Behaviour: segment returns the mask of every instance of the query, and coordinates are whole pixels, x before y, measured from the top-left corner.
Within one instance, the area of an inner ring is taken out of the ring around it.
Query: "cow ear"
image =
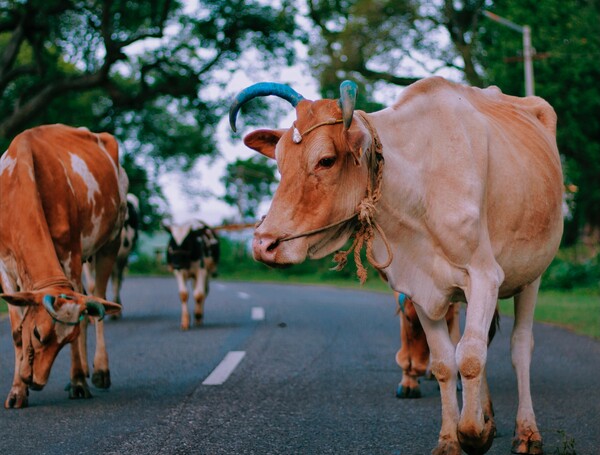
[[[347,150],[352,154],[355,164],[359,166],[364,151],[367,150],[371,146],[372,138],[368,131],[360,121],[353,121],[349,129],[344,131],[344,136]]]
[[[0,294],[0,299],[11,305],[18,306],[25,306],[34,305],[39,302],[36,300],[37,293],[27,292],[17,292],[10,294]]]
[[[279,130],[274,130],[260,129],[262,130],[257,130],[250,133],[244,137],[244,144],[250,148],[254,149],[268,158],[275,159],[275,149],[278,142],[282,136],[287,130],[283,129]]]

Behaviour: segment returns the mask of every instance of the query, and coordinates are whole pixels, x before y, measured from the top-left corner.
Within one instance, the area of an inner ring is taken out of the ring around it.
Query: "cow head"
[[[261,129],[250,133],[243,140],[247,146],[270,158],[276,159],[281,176],[281,180],[268,213],[254,233],[253,250],[255,259],[271,265],[285,265],[303,262],[307,257],[316,258],[323,257],[342,247],[353,232],[352,222],[336,223],[355,214],[357,206],[365,195],[368,175],[364,151],[370,147],[372,138],[366,125],[354,111],[356,84],[345,80],[340,87],[341,95],[339,100],[308,101],[285,84],[259,83],[245,89],[236,97],[230,110],[230,125],[235,132],[235,119],[242,104],[257,96],[276,95],[290,102],[296,109],[296,120],[290,129],[278,130]],[[312,231],[319,231],[309,235],[301,235]],[[319,230],[333,224],[330,228]]]
[[[75,340],[79,334],[79,322],[87,315],[102,318],[106,314],[112,314],[121,310],[120,305],[96,297],[92,298],[70,291],[65,291],[59,294],[50,293],[45,290],[33,292],[18,292],[10,294],[0,294],[0,298],[15,308],[10,308],[13,339],[16,346],[20,348],[21,358],[17,359],[19,363],[19,374],[24,382],[35,390],[41,390],[47,382],[54,360],[63,346]],[[25,311],[19,312],[16,307],[21,307]]]
[[[163,220],[162,226],[170,235],[167,251],[167,261],[170,267],[177,270],[182,269],[188,269],[192,261],[203,260],[205,253],[203,245],[203,236],[207,228],[203,222],[195,221],[182,224],[171,224]]]

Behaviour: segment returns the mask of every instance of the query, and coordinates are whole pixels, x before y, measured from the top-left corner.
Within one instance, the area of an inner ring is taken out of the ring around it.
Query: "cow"
[[[120,294],[123,281],[124,272],[128,264],[129,257],[136,245],[139,231],[139,200],[135,195],[128,193],[126,197],[127,207],[126,215],[123,227],[120,234],[120,245],[115,263],[110,276],[113,290],[113,300],[118,304],[122,305]],[[86,287],[88,292],[93,292],[95,285],[95,279],[94,262],[91,260],[84,264],[83,271]],[[113,319],[118,319],[123,313],[119,312],[110,316]]]
[[[121,305],[105,300],[106,286],[119,246],[119,235],[126,212],[125,198],[128,180],[118,161],[118,144],[109,133],[96,133],[55,123],[29,129],[16,136],[0,160],[0,281],[3,292],[0,297],[8,303],[15,353],[15,368],[12,386],[5,402],[5,408],[22,408],[28,406],[28,389],[41,390],[47,382],[52,365],[59,351],[67,344],[71,344],[70,398],[91,398],[86,379],[88,368],[80,341],[80,333],[84,332],[89,316],[96,320],[96,334],[97,338],[92,381],[99,388],[110,388],[110,375],[102,322],[104,315],[118,312]],[[84,295],[81,278],[83,262],[93,255],[96,260],[96,285],[93,296]]]
[[[430,352],[424,331],[418,319],[414,303],[402,293],[394,292],[395,299],[398,303],[401,345],[395,356],[396,362],[403,372],[401,381],[398,385],[396,391],[396,397],[401,399],[408,398],[421,398],[421,392],[419,378],[427,375],[429,366]],[[460,337],[459,322],[460,303],[452,303],[445,316],[451,338],[454,345],[458,343]]]
[[[442,423],[437,445],[432,454],[486,453],[491,445],[496,430],[486,376],[487,340],[498,298],[514,297],[515,317],[511,340],[511,356],[517,379],[519,400],[512,449],[515,453],[542,454],[542,438],[537,426],[530,393],[533,313],[541,276],[557,252],[562,234],[562,167],[556,143],[556,113],[542,98],[505,96],[496,86],[483,89],[461,85],[435,76],[409,85],[392,106],[373,113],[355,110],[356,84],[347,80],[340,85],[340,99],[308,100],[285,84],[259,83],[242,90],[232,101],[229,119],[233,129],[241,105],[258,96],[276,95],[295,106],[296,119],[288,129],[259,129],[244,136],[245,145],[277,161],[281,179],[269,210],[253,234],[253,254],[256,260],[275,266],[296,264],[333,253],[353,238],[350,248],[335,255],[341,267],[353,248],[361,277],[360,249],[366,245],[367,259],[386,276],[392,290],[407,295],[413,302],[431,351],[431,369],[441,387]],[[456,347],[451,342],[445,317],[452,302],[467,302],[465,329]],[[457,373],[462,376],[462,410],[456,395]]]
[[[209,276],[216,276],[220,251],[219,240],[214,230],[201,221],[196,220],[182,224],[171,224],[165,221],[162,225],[170,235],[167,251],[167,263],[170,269],[174,274],[177,281],[181,303],[181,330],[188,330],[190,326],[190,320],[187,303],[189,295],[187,285],[188,280],[192,281],[192,294],[195,302],[194,317],[196,326],[202,325],[204,314],[204,303],[209,291]]]

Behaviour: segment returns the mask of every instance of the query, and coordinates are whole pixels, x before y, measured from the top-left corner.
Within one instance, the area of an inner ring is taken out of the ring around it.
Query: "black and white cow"
[[[163,222],[164,227],[170,235],[167,251],[167,262],[177,281],[182,308],[181,321],[181,330],[189,330],[190,320],[187,304],[189,294],[187,286],[188,279],[192,282],[193,297],[195,302],[194,316],[196,325],[202,325],[204,313],[204,303],[209,291],[209,276],[216,276],[220,252],[219,247],[219,240],[214,230],[201,221],[197,220],[179,225]]]
[[[120,236],[121,240],[117,257],[111,273],[111,278],[113,290],[113,300],[120,304],[122,303],[120,295],[120,291],[122,286],[124,271],[128,264],[129,256],[134,249],[137,242],[139,227],[139,220],[140,216],[139,209],[139,199],[134,195],[128,192],[127,197],[127,212],[125,220]],[[95,286],[95,273],[93,265],[93,260],[84,264],[83,270],[88,293],[92,293]],[[110,316],[115,319],[121,316],[121,312]]]

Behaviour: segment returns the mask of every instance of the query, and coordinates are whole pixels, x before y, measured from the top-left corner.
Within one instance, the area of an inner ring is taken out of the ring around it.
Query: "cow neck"
[[[362,249],[366,246],[366,257],[370,264],[378,270],[382,270],[390,265],[393,257],[391,248],[383,230],[375,220],[376,205],[382,194],[381,190],[384,164],[383,149],[378,133],[369,120],[365,112],[361,111],[354,111],[364,123],[370,133],[372,140],[365,157],[368,169],[366,195],[357,206],[353,214],[343,219],[322,227],[301,233],[280,238],[279,242],[287,241],[316,234],[349,222],[356,220],[354,227],[353,242],[347,250],[342,250],[336,253],[333,260],[338,264],[332,270],[341,271],[347,263],[348,255],[354,250],[354,258],[357,268],[357,275],[362,285],[366,281],[367,272],[362,263],[361,254]],[[381,264],[374,259],[372,243],[375,236],[375,230],[379,233],[387,251],[387,260]]]
[[[31,290],[36,291],[51,287],[64,287],[73,290],[73,286],[70,281],[66,279],[64,275],[59,276],[53,276],[40,280],[34,282]]]

